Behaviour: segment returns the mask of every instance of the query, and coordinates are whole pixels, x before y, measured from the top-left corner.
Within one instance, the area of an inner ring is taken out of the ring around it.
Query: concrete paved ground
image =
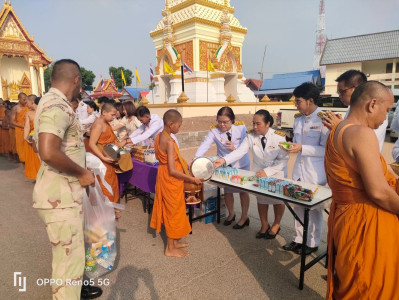
[[[320,277],[326,273],[322,263],[318,263],[306,273],[304,291],[298,290],[300,256],[282,250],[281,246],[290,241],[293,235],[293,218],[287,210],[284,216],[281,231],[275,240],[258,240],[254,238],[260,226],[255,199],[251,197],[250,216],[250,226],[242,230],[235,230],[217,223],[207,224],[196,222],[193,226],[193,234],[183,239],[189,243],[190,256],[185,259],[167,258],[163,255],[165,234],[157,235],[149,227],[150,216],[143,212],[142,200],[133,197],[127,203],[126,208],[117,224],[118,250],[118,257],[115,270],[103,276],[108,286],[103,286],[104,294],[100,299],[294,299],[323,299],[326,291],[326,282]],[[51,299],[51,291],[49,286],[37,286],[37,280],[51,277],[51,249],[44,226],[32,206],[31,196],[33,187],[33,182],[23,177],[23,165],[8,162],[5,158],[0,157],[0,197],[1,201],[0,218],[1,246],[0,299]],[[18,288],[13,286],[13,275],[15,271],[22,272],[22,276],[26,276],[26,292],[18,292]],[[385,142],[384,155],[388,163],[393,162],[390,154],[393,144]],[[324,226],[323,238],[319,253],[326,249],[326,226]],[[188,160],[194,153],[195,149],[186,149],[183,154]],[[239,216],[239,201],[236,201],[236,210]],[[291,169],[293,159],[289,159]]]

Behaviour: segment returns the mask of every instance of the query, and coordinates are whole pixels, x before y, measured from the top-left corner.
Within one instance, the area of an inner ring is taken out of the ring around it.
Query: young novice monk
[[[187,257],[188,251],[181,249],[189,245],[178,241],[192,231],[186,213],[186,209],[184,195],[184,181],[199,184],[203,181],[203,179],[189,176],[183,173],[183,168],[187,168],[187,163],[181,158],[177,144],[170,134],[177,134],[182,123],[182,115],[176,110],[171,109],[166,112],[163,117],[164,127],[163,131],[156,136],[155,143],[155,153],[159,163],[155,192],[155,196],[152,216],[150,226],[160,232],[162,223],[164,224],[167,237],[167,245],[165,251],[165,256],[176,257]]]

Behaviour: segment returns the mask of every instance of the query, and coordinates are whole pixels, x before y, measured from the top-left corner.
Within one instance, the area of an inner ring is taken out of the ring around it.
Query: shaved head
[[[24,93],[22,92],[18,94],[18,99],[21,100],[22,100],[26,97],[28,96]]]
[[[112,110],[116,110],[116,108],[110,103],[106,103],[102,106],[101,113],[106,112],[111,112]]]
[[[37,97],[36,95],[32,94],[28,96],[27,95],[27,100],[34,102]]]
[[[171,109],[167,111],[166,111],[163,117],[163,120],[165,125],[169,123],[175,123],[181,120],[182,119],[182,115],[176,110],[175,109]]]
[[[367,82],[362,84],[356,88],[351,97],[350,104],[352,108],[361,105],[370,100],[375,99],[379,99],[377,100],[383,99],[386,97],[387,93],[391,93],[391,91],[388,87],[381,83],[377,81],[369,81]]]
[[[51,76],[51,82],[54,83],[63,82],[67,82],[72,80],[77,77],[81,77],[81,73],[79,64],[72,60],[68,59],[63,59],[58,61],[54,64]]]

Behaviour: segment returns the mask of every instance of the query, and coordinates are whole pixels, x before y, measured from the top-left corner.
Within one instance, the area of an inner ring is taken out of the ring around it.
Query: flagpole
[[[208,91],[209,77],[209,57],[207,60],[207,67],[206,65],[207,71],[207,103],[209,100]]]
[[[184,92],[184,74],[183,65],[181,65],[181,72],[182,86],[182,92]]]

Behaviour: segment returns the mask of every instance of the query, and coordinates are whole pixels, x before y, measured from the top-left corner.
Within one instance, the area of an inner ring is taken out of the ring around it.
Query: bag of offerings
[[[83,205],[84,219],[85,262],[85,273],[88,278],[96,278],[103,275],[113,269],[115,260],[117,254],[115,242],[116,234],[116,229],[114,208],[108,205],[97,178],[96,178],[94,187],[88,187],[89,194],[84,193]]]

